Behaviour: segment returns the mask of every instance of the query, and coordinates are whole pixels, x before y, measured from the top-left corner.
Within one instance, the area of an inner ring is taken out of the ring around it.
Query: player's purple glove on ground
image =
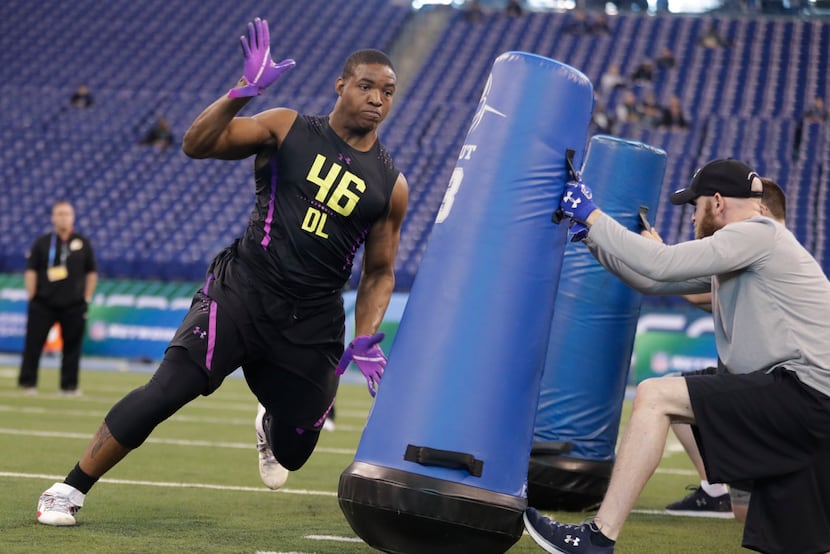
[[[342,375],[352,361],[356,364],[366,379],[369,392],[372,397],[376,396],[377,387],[381,380],[387,362],[387,358],[381,349],[379,344],[384,338],[384,333],[377,333],[371,336],[365,335],[357,336],[347,347],[336,368],[336,375]]]
[[[596,205],[592,202],[592,191],[580,180],[576,181],[571,181],[567,183],[562,197],[560,201],[560,208],[565,215],[580,223],[584,223],[590,214],[596,209]]]
[[[262,91],[276,80],[281,74],[295,66],[296,62],[292,59],[287,59],[277,63],[273,62],[270,52],[270,35],[267,21],[257,18],[248,24],[248,37],[240,37],[245,60],[244,77],[247,85],[231,89],[227,95],[231,98],[248,97],[260,95]]]

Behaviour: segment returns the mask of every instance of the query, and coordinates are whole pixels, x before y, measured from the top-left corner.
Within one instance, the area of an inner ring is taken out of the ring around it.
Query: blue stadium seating
[[[283,104],[311,113],[326,113],[333,104],[332,86],[346,53],[365,46],[389,50],[411,14],[408,7],[386,0],[271,0],[203,0],[197,6],[160,0],[99,2],[94,0],[28,2],[24,0],[5,0],[0,30],[0,166],[0,272],[22,271],[24,254],[35,234],[48,229],[48,205],[57,198],[68,198],[78,207],[78,229],[92,237],[104,276],[173,280],[200,279],[211,257],[243,230],[253,197],[250,163],[187,159],[177,147],[162,152],[136,144],[158,116],[167,116],[178,139],[196,115],[234,82],[242,69],[238,43],[228,38],[244,33],[244,24],[256,15],[270,19],[274,57],[294,57],[300,62],[266,98],[252,102],[243,114]],[[492,11],[479,23],[469,22],[460,12],[453,15],[380,132],[410,184],[410,210],[404,225],[396,271],[398,290],[411,287],[437,211],[493,60],[508,49],[534,52],[573,65],[596,83],[612,63],[629,76],[643,59],[653,59],[664,45],[673,49],[678,65],[632,87],[639,94],[651,89],[662,103],[677,94],[691,122],[687,130],[656,129],[636,124],[619,125],[613,134],[664,148],[669,155],[662,202],[651,216],[667,243],[683,240],[692,235],[688,208],[671,206],[667,193],[687,182],[695,169],[713,157],[741,157],[784,186],[790,202],[788,217],[793,231],[822,262],[830,263],[824,225],[828,204],[826,176],[830,155],[827,124],[798,125],[798,117],[815,96],[829,97],[830,25],[820,20],[679,17],[624,14],[609,17],[610,34],[580,35],[567,32],[574,13],[529,13],[517,20]],[[698,46],[695,40],[711,23],[734,42],[731,48],[709,49]],[[89,84],[96,101],[86,111],[68,108],[68,99],[76,85]],[[611,110],[620,97],[614,93],[600,100]]]

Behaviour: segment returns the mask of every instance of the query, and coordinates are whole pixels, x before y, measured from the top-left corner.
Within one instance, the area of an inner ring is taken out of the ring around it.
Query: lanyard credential
[[[59,266],[64,265],[68,253],[66,244],[61,241],[60,256],[58,259],[58,254],[56,246],[58,237],[57,233],[53,234],[51,239],[48,260],[51,260],[51,266]]]

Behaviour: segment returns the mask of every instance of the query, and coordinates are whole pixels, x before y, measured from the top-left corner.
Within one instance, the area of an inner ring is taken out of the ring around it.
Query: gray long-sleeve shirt
[[[719,356],[731,373],[742,373],[782,366],[794,371],[802,382],[830,397],[830,283],[815,260],[782,224],[761,216],[726,225],[710,237],[670,246],[651,240],[629,231],[605,214],[592,225],[586,244],[599,262],[628,285],[645,294],[672,295],[711,291],[716,343]]]

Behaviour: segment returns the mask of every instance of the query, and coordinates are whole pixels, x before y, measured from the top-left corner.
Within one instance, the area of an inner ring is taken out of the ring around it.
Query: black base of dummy
[[[523,531],[522,515],[527,506],[526,499],[494,492],[471,486],[362,462],[354,462],[341,474],[338,490],[339,504],[353,530],[369,545],[384,552],[398,554],[485,554],[505,552],[520,539]]]
[[[531,454],[528,475],[528,503],[535,508],[547,510],[564,511],[586,511],[597,507],[602,500],[609,484],[613,461],[592,461],[569,457],[563,455],[546,453],[542,443],[535,443]]]

